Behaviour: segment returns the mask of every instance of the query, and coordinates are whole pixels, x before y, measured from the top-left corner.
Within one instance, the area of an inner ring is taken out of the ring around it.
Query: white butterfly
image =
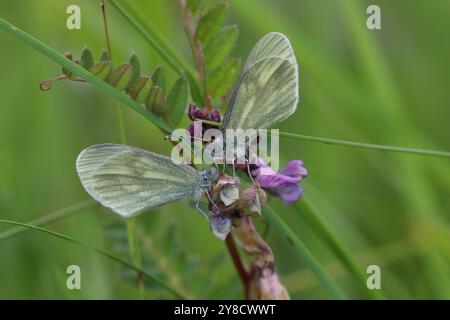
[[[76,168],[81,181],[87,192],[104,206],[110,208],[121,216],[128,217],[138,214],[147,209],[153,208],[191,196],[197,201],[196,208],[205,215],[199,207],[199,201],[202,195],[209,190],[211,184],[217,177],[217,170],[214,168],[198,171],[191,167],[184,164],[174,164],[170,158],[141,149],[125,145],[111,144],[101,144],[92,146],[82,151],[76,160]]]
[[[221,129],[267,129],[284,120],[295,112],[299,99],[298,65],[291,45],[287,37],[280,33],[272,32],[260,39],[252,50],[241,72],[222,122]]]

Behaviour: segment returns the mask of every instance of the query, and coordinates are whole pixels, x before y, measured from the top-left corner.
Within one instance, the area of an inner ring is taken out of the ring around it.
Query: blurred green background
[[[449,118],[450,30],[448,1],[283,0],[232,0],[227,23],[239,25],[240,35],[234,55],[244,59],[258,39],[267,32],[278,31],[286,34],[292,42],[299,63],[301,100],[297,112],[280,126],[281,131],[391,145],[444,150],[450,150]],[[306,197],[332,232],[354,259],[362,273],[371,263],[381,267],[383,296],[392,299],[450,299],[450,159],[356,149],[281,138],[282,159],[303,159],[309,172],[308,178],[302,182]],[[28,221],[89,199],[76,176],[75,159],[81,150],[93,144],[120,141],[116,101],[89,85],[69,82],[56,83],[48,93],[39,91],[40,81],[60,74],[60,67],[45,57],[0,31],[0,218],[18,221]],[[0,241],[0,298],[7,299],[111,299],[139,299],[135,274],[88,249],[33,231]],[[243,298],[241,285],[224,245],[212,235],[205,221],[183,201],[157,209],[137,218],[145,268],[192,298]],[[0,2],[0,16],[61,52],[70,51],[76,56],[88,45],[97,57],[105,45],[99,0],[13,0]],[[47,227],[129,259],[125,223],[105,209],[91,206]],[[359,282],[342,265],[333,251],[302,213],[302,199],[297,206],[284,206],[278,198],[269,201],[350,298],[366,298],[357,288]],[[278,273],[293,299],[334,298],[274,230],[269,228],[268,241],[274,251]],[[126,62],[133,51],[140,59],[144,73],[150,73],[158,63],[165,65],[170,84],[177,75],[113,7],[107,6],[114,63]],[[183,29],[177,0],[140,1],[134,2],[180,56],[192,62]],[[169,155],[170,145],[152,124],[127,108],[123,108],[128,144]],[[82,9],[82,30],[69,31],[65,26],[66,6],[77,3]],[[82,273],[82,291],[66,289],[66,267],[72,264],[80,265]],[[366,9],[369,4],[379,4],[382,15],[382,29],[373,31],[366,29]],[[171,298],[169,294],[148,282],[145,292],[145,298]],[[266,228],[260,217],[257,228]],[[0,224],[0,232],[12,227]]]

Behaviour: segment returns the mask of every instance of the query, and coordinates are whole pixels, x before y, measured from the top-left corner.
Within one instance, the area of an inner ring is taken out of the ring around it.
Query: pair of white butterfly
[[[219,173],[215,167],[200,172],[187,165],[173,163],[170,158],[130,146],[114,144],[102,144],[92,146],[82,151],[77,159],[76,168],[83,186],[90,195],[104,206],[125,217],[134,216],[148,209],[160,206],[193,195],[200,212],[199,203],[203,193],[207,192]],[[259,40],[251,52],[241,72],[222,122],[220,130],[231,129],[267,129],[289,117],[296,109],[299,97],[298,84],[298,67],[292,47],[287,37],[279,33],[269,33]]]

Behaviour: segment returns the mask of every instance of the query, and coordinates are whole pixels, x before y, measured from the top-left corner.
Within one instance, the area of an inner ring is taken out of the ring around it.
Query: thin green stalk
[[[158,53],[174,71],[181,75],[183,74],[183,70],[186,70],[189,81],[191,87],[191,91],[199,91],[199,78],[196,71],[193,66],[188,63],[178,55],[174,49],[170,46],[168,41],[160,35],[161,33],[156,31],[155,27],[151,24],[149,19],[145,17],[132,1],[125,6],[120,2],[116,0],[108,0],[116,9],[134,28]],[[203,101],[198,101],[196,102],[200,103]]]
[[[110,85],[75,63],[65,57],[61,54],[35,38],[14,26],[8,22],[1,18],[0,19],[0,29],[8,33],[14,37],[52,60],[78,76],[79,76],[99,89],[148,119],[165,133],[170,133],[172,130],[171,126],[136,102],[131,99],[125,94]]]
[[[142,263],[139,240],[136,236],[135,218],[130,218],[126,220],[127,234],[128,243],[130,250],[131,260],[137,267],[142,268]],[[113,59],[112,50],[109,34],[106,11],[106,8],[104,0],[101,0],[101,6],[104,25],[104,30],[106,41],[108,53],[111,60]],[[118,122],[120,134],[120,140],[122,144],[126,144],[127,138],[126,140],[125,128],[122,109],[118,104],[117,106],[117,112]],[[143,277],[138,272],[138,286],[139,296],[141,300],[145,300],[145,285]]]
[[[278,233],[281,238],[289,245],[294,248],[296,254],[307,266],[324,286],[328,289],[333,296],[338,299],[346,299],[345,295],[332,278],[328,274],[321,264],[292,230],[268,204],[266,204],[263,210],[264,215],[271,225]]]
[[[52,223],[60,220],[73,214],[81,211],[87,209],[95,207],[95,205],[98,203],[93,200],[87,200],[68,207],[55,211],[33,220],[32,220],[25,223],[31,225],[40,226]],[[0,241],[5,240],[29,230],[29,229],[18,226],[12,228],[0,233]]]
[[[165,39],[161,37],[159,32],[156,31],[155,27],[151,24],[149,19],[143,16],[142,11],[137,8],[134,2],[130,1],[124,7],[123,1],[113,0],[108,0],[116,9],[138,32],[159,54],[175,72],[181,75],[184,69],[188,72],[190,76],[194,77],[195,71],[193,67],[178,56]]]
[[[301,201],[297,202],[295,206],[306,221],[308,223],[315,233],[320,234],[321,239],[330,247],[350,273],[355,277],[359,287],[360,287],[362,292],[370,298],[376,298],[374,299],[384,298],[380,291],[375,293],[367,288],[366,283],[366,276],[362,269],[339,241],[319,214],[309,198],[304,197]]]
[[[374,144],[354,141],[343,140],[328,138],[299,134],[284,132],[279,131],[279,136],[296,139],[314,142],[318,142],[331,145],[340,145],[350,147],[358,148],[379,150],[383,151],[405,153],[421,155],[433,156],[442,157],[450,157],[450,152],[444,151],[433,150],[402,147],[399,147],[387,145]],[[222,123],[202,119],[201,121],[206,124],[211,125],[216,127],[220,127]]]
[[[131,258],[133,262],[137,267],[142,268],[142,261],[140,245],[139,239],[136,235],[137,232],[136,227],[136,218],[133,217],[126,219],[126,221],[128,244],[130,251]],[[138,273],[138,281],[139,295],[141,300],[145,299],[145,284],[142,277],[140,273]]]
[[[319,142],[332,145],[339,145],[357,148],[371,149],[394,152],[414,154],[432,156],[443,157],[450,158],[450,152],[444,151],[440,151],[424,149],[409,148],[403,147],[398,147],[386,145],[373,144],[358,142],[343,140],[311,136],[306,135],[283,132],[279,132],[279,135],[284,137],[304,140],[306,141]]]
[[[125,127],[123,117],[123,113],[121,108],[118,104],[117,106],[117,111],[118,123],[120,135],[120,140],[122,144],[126,144],[127,142],[125,131]]]
[[[68,236],[57,232],[36,226],[24,223],[13,221],[0,219],[0,223],[2,223],[14,225],[27,228],[45,233],[73,243],[77,244],[81,246],[92,250],[121,264],[124,266],[134,270],[141,274],[148,279],[161,287],[165,289],[179,299],[186,299],[183,295],[160,279],[150,274],[138,267],[100,248],[90,245]]]

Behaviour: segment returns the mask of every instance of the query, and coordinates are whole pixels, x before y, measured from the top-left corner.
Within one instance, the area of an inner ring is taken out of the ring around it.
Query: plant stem
[[[124,4],[117,0],[108,0],[116,9],[146,40],[159,54],[168,64],[172,69],[181,75],[184,68],[192,77],[195,73],[195,72],[191,65],[186,63],[174,53],[174,51],[158,33],[146,17],[143,17],[142,13],[133,2],[128,2],[126,6],[127,8],[131,8],[132,14],[124,7]],[[145,24],[141,23],[145,20]]]
[[[139,238],[135,236],[137,232],[136,227],[136,218],[131,218],[126,219],[127,235],[128,241],[128,245],[130,249],[130,253],[133,264],[142,269],[142,262],[140,245]],[[142,273],[138,273],[137,276],[138,282],[139,296],[141,300],[145,299],[145,286],[144,279]]]
[[[279,131],[279,136],[295,139],[322,143],[330,145],[340,145],[350,147],[368,149],[372,149],[391,152],[407,153],[412,154],[432,156],[443,157],[450,157],[450,152],[446,151],[433,150],[402,147],[398,147],[394,146],[386,145],[375,144],[360,142],[344,140],[314,136],[299,134],[284,132]],[[221,123],[202,119],[201,121],[209,125],[219,127],[221,126]]]
[[[205,108],[208,112],[211,108],[211,100],[208,96],[206,85],[206,68],[201,42],[195,39],[195,37],[197,26],[193,16],[191,12],[187,8],[186,1],[180,0],[181,5],[183,13],[185,28],[186,32],[197,69],[198,78],[199,86],[205,102]]]
[[[228,235],[225,240],[226,246],[231,257],[234,265],[236,269],[241,281],[244,288],[245,295],[246,299],[248,299],[249,291],[249,282],[250,278],[249,275],[244,266],[232,236],[233,235],[229,234]]]
[[[142,269],[142,263],[140,245],[139,240],[136,236],[136,221],[134,217],[126,219],[127,236],[128,240],[128,245],[130,249],[130,253],[133,264]],[[108,54],[112,64],[113,59],[111,44],[109,35],[107,19],[106,10],[104,0],[101,0],[101,5],[104,27],[104,31],[105,35]],[[117,110],[118,122],[120,133],[120,139],[122,144],[126,144],[126,139],[125,128],[123,119],[123,115],[121,107],[117,104]],[[141,300],[145,299],[145,286],[144,279],[141,273],[137,273],[138,280],[138,284],[139,296]]]
[[[332,145],[339,145],[357,148],[372,149],[394,152],[414,154],[433,156],[444,157],[450,157],[450,152],[444,151],[439,151],[424,149],[419,149],[402,147],[398,147],[386,145],[373,144],[358,142],[342,140],[327,138],[311,136],[306,135],[283,132],[279,132],[279,135],[284,137],[304,140],[308,141],[319,142]]]
[[[111,47],[109,34],[108,27],[107,19],[106,14],[106,7],[104,1],[105,0],[101,0],[101,4],[100,2],[102,12],[104,28],[106,43],[108,54],[111,60],[111,64],[112,62],[112,51]]]

